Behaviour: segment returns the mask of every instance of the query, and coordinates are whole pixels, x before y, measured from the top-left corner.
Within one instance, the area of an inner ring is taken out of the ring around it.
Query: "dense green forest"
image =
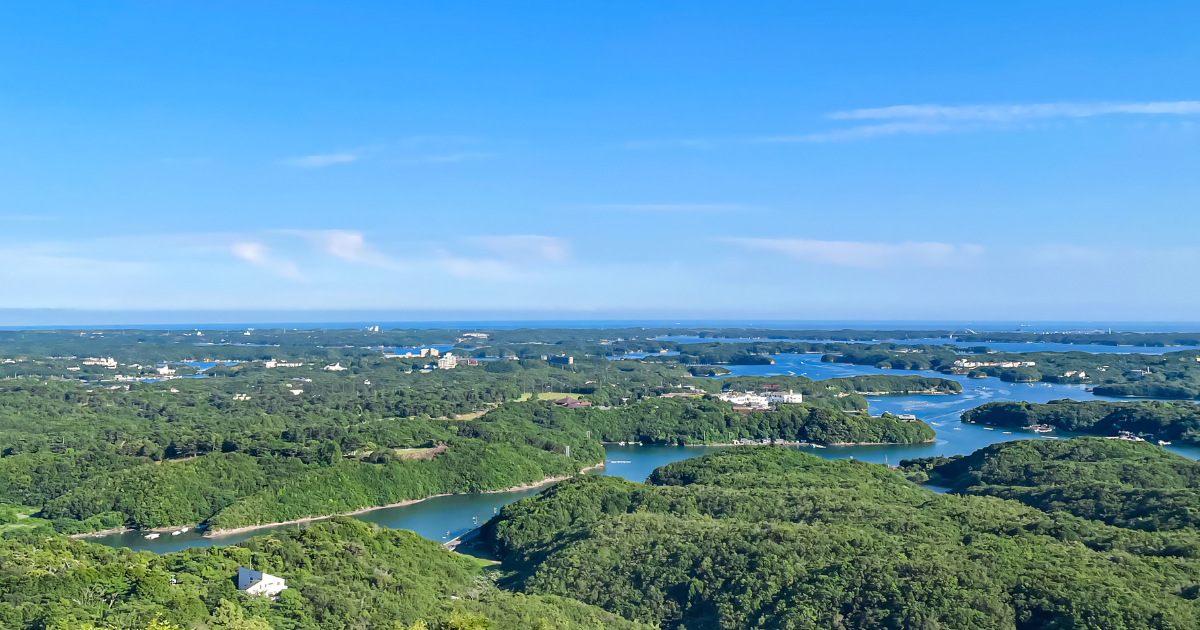
[[[1132,353],[1104,354],[1085,352],[1044,352],[1010,353],[990,352],[974,355],[961,354],[963,349],[954,346],[910,345],[881,343],[870,345],[846,345],[822,356],[823,361],[875,366],[882,369],[935,370],[948,374],[965,374],[994,377],[1009,382],[1084,383],[1093,385],[1096,395],[1190,399],[1200,397],[1200,351],[1188,350],[1157,355],[1148,355]],[[997,365],[956,366],[955,361]],[[1002,365],[1032,363],[1032,366]]]
[[[592,436],[607,442],[627,441],[648,444],[680,444],[729,443],[736,439],[800,441],[821,444],[878,443],[912,443],[932,440],[935,434],[931,427],[920,421],[906,421],[891,415],[872,417],[864,412],[848,413],[837,408],[807,404],[785,404],[774,410],[743,413],[735,411],[730,403],[706,396],[702,398],[669,398],[647,399],[635,404],[607,409],[590,408],[569,410],[540,403],[521,403],[505,405],[488,413],[485,417],[528,418],[540,426],[578,431],[590,431]]]
[[[632,619],[668,628],[868,628],[927,629],[1198,628],[1196,601],[1200,579],[1200,540],[1194,530],[1151,532],[1116,527],[1062,513],[1051,513],[993,497],[938,495],[910,483],[897,471],[852,460],[829,461],[787,449],[763,446],[732,449],[659,468],[645,485],[608,477],[578,478],[510,505],[487,525],[487,540],[504,559],[505,583],[530,594],[569,596]]]
[[[125,629],[150,627],[156,620],[167,627],[236,630],[392,630],[411,627],[454,630],[586,630],[647,628],[599,609],[563,597],[516,594],[497,588],[491,573],[481,570],[479,562],[409,532],[382,528],[344,517],[254,539],[232,547],[196,548],[160,556],[115,549],[60,537],[0,541],[0,627],[16,630],[77,629],[93,625]],[[274,599],[237,592],[234,576],[240,565],[283,577],[289,587]]]
[[[682,392],[683,368],[636,361],[584,360],[568,369],[521,366],[528,361],[502,361],[518,371],[489,373],[483,365],[420,373],[398,360],[375,357],[346,360],[343,371],[241,364],[208,370],[212,377],[107,387],[57,380],[13,379],[0,384],[0,500],[36,507],[62,532],[84,532],[128,526],[146,528],[209,522],[219,527],[236,527],[344,512],[443,493],[494,490],[570,474],[601,461],[600,440],[687,443],[769,438],[821,442],[908,442],[930,439],[924,424],[840,413],[867,409],[861,391],[956,391],[958,384],[944,379],[885,375],[815,382],[804,377],[688,379],[699,395],[729,388],[804,392],[804,410],[739,415],[724,403],[660,398],[665,393]],[[568,391],[596,404],[590,409],[558,413],[547,403],[514,403],[524,392]],[[429,460],[409,458],[436,447],[448,447]]]
[[[955,493],[999,497],[1015,500],[1046,511],[1060,511],[1122,527],[1144,530],[1192,530],[1200,524],[1200,463],[1169,452],[1153,444],[1098,438],[1076,438],[1071,440],[1031,440],[1000,443],[986,447],[964,457],[921,459],[901,462],[903,469],[910,477],[952,486]]]
[[[1045,404],[1022,402],[992,402],[962,413],[963,422],[1009,427],[1026,427],[1039,424],[1047,424],[1065,431],[1096,434],[1106,436],[1116,436],[1121,432],[1129,432],[1149,440],[1177,441],[1194,444],[1200,443],[1200,407],[1194,403],[1157,401],[1123,402],[1055,400]]]

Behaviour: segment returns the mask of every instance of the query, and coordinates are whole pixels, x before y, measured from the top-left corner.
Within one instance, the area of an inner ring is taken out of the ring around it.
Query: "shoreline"
[[[190,530],[198,529],[200,525],[194,524],[189,524],[185,525],[166,526],[139,530],[128,527],[113,528],[91,532],[71,534],[67,537],[77,539],[106,536],[113,534],[119,534],[134,531],[138,531],[150,533],[167,533],[182,529],[186,527]]]
[[[893,446],[899,446],[931,443],[936,441],[936,437],[928,440],[909,442],[865,442],[831,443],[798,442],[794,441],[778,442],[770,444],[755,443],[749,444],[721,443],[690,443],[681,445],[675,444],[653,444],[627,443],[626,446],[649,446],[653,447],[672,446],[681,448],[755,446],[782,446],[806,448],[820,448],[850,446],[884,445]],[[616,442],[602,442],[601,444],[620,445]]]
[[[551,477],[547,477],[537,482],[516,485],[508,488],[470,493],[444,493],[433,495],[418,499],[411,499],[384,505],[370,506],[347,512],[307,517],[279,522],[275,522],[235,528],[211,530],[205,533],[204,538],[218,538],[270,527],[307,523],[332,518],[338,516],[352,516],[376,510],[411,505],[434,498],[466,494],[492,494],[528,490],[563,481],[595,469],[604,467],[604,461],[598,464],[584,468],[574,475]]]

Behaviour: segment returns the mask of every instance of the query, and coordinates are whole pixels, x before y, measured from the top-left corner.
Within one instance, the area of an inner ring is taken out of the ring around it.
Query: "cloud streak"
[[[831,142],[860,140],[883,136],[906,134],[934,134],[949,131],[953,128],[947,124],[920,122],[895,122],[876,125],[870,125],[819,133],[790,136],[784,136],[761,138],[760,142],[781,143]]]
[[[409,271],[408,265],[378,251],[366,242],[364,235],[360,232],[345,230],[290,230],[283,233],[298,235],[308,241],[314,248],[323,253],[352,262],[394,271]]]
[[[794,259],[816,264],[868,269],[901,266],[936,267],[955,265],[983,254],[983,248],[976,245],[929,242],[913,242],[891,243],[845,241],[827,241],[806,239],[730,238],[724,240],[752,250],[774,252]]]
[[[250,263],[275,275],[294,280],[304,280],[304,276],[299,271],[294,263],[290,260],[273,256],[267,246],[260,242],[254,241],[239,241],[229,244],[229,250],[235,257]]]
[[[398,162],[405,165],[426,164],[444,164],[475,160],[487,159],[493,157],[495,154],[480,152],[462,152],[442,155],[435,155],[421,156],[401,159]]]
[[[747,206],[739,204],[592,204],[583,207],[587,209],[610,211],[655,213],[696,213],[734,211],[747,210]]]
[[[354,162],[360,159],[359,155],[352,153],[334,153],[330,154],[313,155],[297,157],[287,159],[282,162],[285,165],[298,168],[304,168],[308,169],[325,167],[337,164]]]
[[[1000,104],[949,106],[934,104],[906,105],[848,110],[831,113],[827,118],[844,121],[876,121],[877,123],[813,133],[759,138],[755,141],[770,143],[812,143],[854,141],[891,136],[912,135],[928,135],[959,131],[1003,128],[1038,120],[1065,119],[1078,119],[1114,115],[1167,116],[1200,116],[1200,101],[1161,101],[1163,102]]]
[[[504,235],[502,236],[490,236],[470,237],[468,241],[496,255],[509,260],[543,262],[564,262],[570,258],[570,248],[564,240],[556,237],[540,235]]]
[[[1102,104],[1054,103],[1015,105],[989,105],[945,106],[932,104],[918,105],[903,105],[878,108],[849,110],[831,114],[829,118],[849,120],[884,119],[899,120],[997,122],[1013,122],[1034,119],[1061,118],[1082,118],[1118,114],[1157,115],[1200,115],[1200,101],[1170,101],[1165,102],[1115,103]]]

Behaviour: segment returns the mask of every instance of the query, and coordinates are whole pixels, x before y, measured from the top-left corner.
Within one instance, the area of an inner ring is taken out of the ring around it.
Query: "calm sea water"
[[[897,339],[873,341],[866,340],[841,342],[832,340],[811,339],[803,340],[792,340],[757,338],[705,338],[690,336],[658,336],[658,340],[667,341],[684,344],[720,342],[731,343],[755,343],[779,341],[791,341],[817,343],[856,343],[869,344],[882,342],[910,345],[924,344],[933,345],[944,345],[948,344],[964,347],[986,346],[995,351],[1010,353],[1045,352],[1082,352],[1110,354],[1123,354],[1127,353],[1156,355],[1198,348],[1191,346],[1152,347],[1069,344],[1042,342],[963,342],[944,338],[930,339]]]
[[[964,393],[952,395],[868,397],[871,413],[914,413],[937,431],[936,441],[928,444],[797,448],[828,459],[853,458],[875,463],[897,465],[902,459],[970,453],[989,444],[1020,439],[1050,439],[1027,431],[985,427],[958,422],[961,412],[987,402],[1017,400],[1044,402],[1055,399],[1102,400],[1079,385],[1034,384],[1008,384],[995,379],[971,379],[961,376],[945,376],[962,384]],[[499,508],[511,502],[537,494],[541,488],[514,492],[437,497],[406,506],[379,509],[359,514],[354,518],[392,528],[411,530],[431,540],[444,541],[459,536],[494,515]],[[613,475],[634,481],[644,481],[654,469],[667,464],[720,450],[725,447],[700,446],[606,446],[606,465],[592,474]],[[883,373],[937,375],[932,372],[881,371],[873,367],[821,362],[818,354],[776,354],[774,366],[729,366],[733,375],[801,375],[816,379]],[[142,533],[130,532],[88,539],[101,544],[164,553],[192,547],[235,544],[251,537],[300,526],[287,525],[216,538],[204,537],[194,529],[174,537],[168,533],[155,540],[147,540]],[[1167,449],[1193,459],[1200,459],[1200,447],[1172,446]],[[1076,434],[1059,432],[1049,435],[1066,439]]]

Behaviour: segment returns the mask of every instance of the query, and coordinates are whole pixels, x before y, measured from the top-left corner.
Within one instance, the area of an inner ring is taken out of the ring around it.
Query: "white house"
[[[447,354],[439,358],[437,362],[437,369],[455,369],[457,362],[457,358],[451,353],[447,353]]]
[[[273,597],[287,588],[284,578],[264,573],[243,567],[238,567],[237,584],[238,590],[254,595],[264,595]]]
[[[769,408],[770,400],[765,396],[746,391],[748,392],[723,392],[717,395],[718,399],[729,402],[736,406],[742,406],[757,409],[765,409]]]
[[[777,392],[769,392],[765,395],[769,403],[803,403],[803,395],[795,393],[790,389],[787,393]]]
[[[343,371],[348,369],[348,368],[341,366],[339,362],[332,365],[326,365],[323,369],[327,371]]]

